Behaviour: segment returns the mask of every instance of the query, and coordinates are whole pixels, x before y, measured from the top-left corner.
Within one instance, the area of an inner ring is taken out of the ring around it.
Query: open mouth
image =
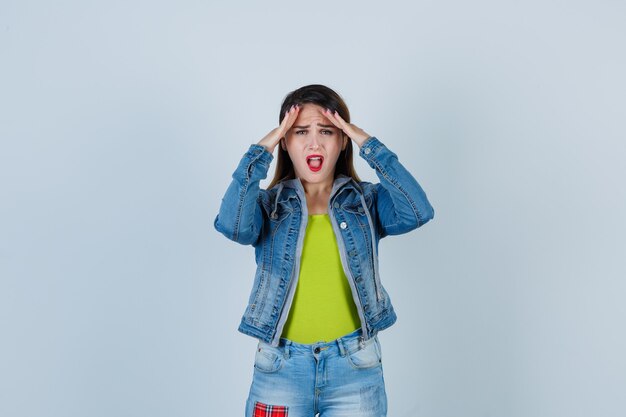
[[[308,166],[311,171],[315,172],[319,171],[322,167],[324,159],[322,155],[308,155],[306,159]]]

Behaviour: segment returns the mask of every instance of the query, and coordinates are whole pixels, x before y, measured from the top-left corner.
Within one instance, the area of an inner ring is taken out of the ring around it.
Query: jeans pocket
[[[359,345],[358,350],[353,351],[346,355],[348,361],[352,367],[359,369],[366,369],[381,366],[381,353],[377,338],[375,337],[364,342],[364,345]]]
[[[282,368],[284,360],[284,356],[280,350],[269,345],[263,342],[259,342],[255,357],[254,366],[256,370],[266,373],[273,373],[278,371]]]

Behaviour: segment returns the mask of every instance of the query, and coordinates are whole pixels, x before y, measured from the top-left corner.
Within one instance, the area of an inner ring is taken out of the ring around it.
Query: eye
[[[308,131],[304,130],[299,130],[295,132],[296,135],[300,135],[305,133]]]
[[[321,132],[325,135],[330,135],[334,134],[334,131],[326,129]]]

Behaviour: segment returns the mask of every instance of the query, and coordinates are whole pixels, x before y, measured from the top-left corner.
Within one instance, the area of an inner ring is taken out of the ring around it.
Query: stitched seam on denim
[[[251,319],[254,325],[260,325],[260,317],[262,313],[264,305],[263,304],[259,305],[259,299],[263,300],[260,295],[263,290],[269,286],[268,280],[269,282],[269,275],[262,267],[261,271],[261,275],[259,280],[259,284],[255,292],[255,297],[253,301],[254,308],[251,314]]]
[[[284,362],[284,361],[283,357],[278,355],[274,354],[269,355],[263,352],[258,352],[267,358],[271,360],[273,359],[275,364],[276,361],[279,361],[279,366],[275,369],[267,370],[262,368],[258,366],[257,365],[256,360],[255,363],[255,368],[259,371],[263,373],[274,373],[279,371],[283,368]]]
[[[272,341],[276,338],[280,339],[280,335],[284,330],[284,326],[287,320],[295,295],[296,288],[291,289],[292,280],[296,280],[295,284],[297,286],[299,275],[300,260],[306,228],[308,221],[307,215],[308,213],[306,205],[303,206],[301,197],[296,192],[296,199],[298,202],[300,213],[299,225],[297,231],[296,241],[294,243],[294,253],[291,271],[289,273],[289,280],[285,289],[283,300],[278,311],[278,316],[273,328]],[[283,311],[288,301],[290,302],[283,321],[281,324],[281,319],[283,319]],[[285,241],[285,246],[290,236],[288,232]],[[294,276],[294,272],[297,269],[298,276]],[[276,305],[277,301],[276,299],[273,304]],[[299,268],[295,268],[297,264]],[[290,301],[290,296],[292,297]]]
[[[411,199],[406,191],[400,186],[395,178],[391,177],[388,173],[376,159],[369,159],[376,167],[381,173],[386,180],[391,183],[394,187],[400,191],[403,196],[404,196],[411,207],[418,222],[418,224],[422,224],[422,218],[419,213],[416,206],[415,202]],[[393,226],[398,225],[397,221]],[[386,227],[392,227],[391,225]]]
[[[376,356],[379,360],[372,365],[368,366],[358,366],[354,363],[351,356],[360,351],[365,349],[365,348],[355,351],[346,355],[349,364],[355,369],[371,369],[382,366],[381,360],[380,362],[381,357],[378,353],[378,350],[374,347],[375,353],[376,351]],[[373,336],[367,340],[374,340]]]
[[[282,242],[283,244],[280,252],[284,256],[278,269],[278,273],[279,287],[280,285],[280,281],[282,281],[283,275],[282,277],[283,267],[282,262],[284,262],[284,258],[286,255],[286,249],[289,237],[289,232],[291,228],[291,224],[288,224],[286,234]],[[283,302],[279,304],[282,306],[279,312],[278,320],[272,320],[272,324],[274,331],[277,331],[276,327],[279,320],[280,320],[280,316],[286,302],[287,294],[288,290],[286,290],[283,298]],[[273,304],[274,306],[278,305],[278,288],[274,295]],[[281,222],[285,220],[288,216],[284,216]],[[292,264],[292,270],[296,267]],[[292,278],[293,274],[292,272],[290,279]],[[289,285],[287,283],[287,288]],[[293,219],[290,220],[293,222]],[[273,268],[273,265],[270,267]],[[272,313],[273,316],[273,310]]]
[[[246,172],[245,181],[242,187],[239,198],[239,203],[237,208],[237,212],[235,222],[233,234],[233,240],[237,241],[239,233],[239,229],[242,211],[245,198],[249,184],[250,180],[250,169],[256,159],[252,157],[249,163],[246,167]]]
[[[367,208],[364,196],[361,193],[360,197],[362,206],[365,206],[365,217],[367,221],[367,224],[371,232],[371,236],[366,234],[370,238],[368,244],[368,251],[370,254],[370,259],[372,266],[374,274],[374,286],[375,288],[377,307],[379,302],[383,300],[383,295],[381,290],[382,284],[381,286],[378,267],[377,247],[375,247],[375,235],[374,224],[368,209]]]
[[[363,299],[360,293],[359,288],[359,287],[355,281],[355,288],[357,292],[357,295],[360,301],[364,316],[367,323],[367,316],[368,312],[365,311],[365,307],[363,304]],[[351,246],[354,246],[355,238],[353,233],[352,232],[351,228],[347,229],[351,238],[353,245]],[[362,277],[363,275],[363,271],[359,271],[361,275]],[[348,262],[348,267],[351,268],[350,262]],[[345,239],[344,241],[344,248],[345,246]],[[369,307],[368,305],[368,309],[369,311]]]
[[[368,207],[372,219],[378,219],[374,225],[374,229],[375,237],[378,241],[386,236],[385,231],[382,227],[376,206],[379,196],[379,191],[374,185],[369,190],[369,192],[363,195],[367,203],[368,198],[371,206],[373,206],[371,211]],[[373,209],[377,211],[375,217],[372,213]],[[386,227],[394,227],[398,224],[396,222],[392,225]]]
[[[368,260],[371,264],[371,268],[373,272],[374,270],[374,262],[372,250],[371,251],[372,245],[371,236],[366,231],[371,229],[368,223],[361,223],[361,222],[357,220],[357,221],[362,232],[364,232],[364,237],[367,250],[368,258]]]
[[[278,224],[275,229],[273,233],[272,240],[270,256],[270,271],[273,271],[273,261],[274,247],[274,243],[275,239],[278,234],[277,232],[280,225],[290,216],[291,212],[290,215],[283,216],[283,217]],[[287,239],[289,235],[289,224],[288,226],[286,235],[283,242],[284,242],[282,253],[285,254],[285,250]],[[278,294],[276,294],[273,301],[274,305],[276,305]],[[273,326],[276,322],[272,319]],[[279,278],[280,281],[280,275]]]
[[[269,291],[269,282],[271,279],[273,267],[274,242],[277,235],[277,231],[282,223],[288,216],[284,216],[277,224],[274,230],[272,231],[272,235],[270,243],[269,258],[269,267],[267,271],[268,282],[264,289],[262,296],[261,295],[260,290],[257,294],[256,300],[260,299],[260,305],[259,310],[258,317],[255,317],[255,323],[260,325],[261,316],[266,303],[267,295]]]
[[[235,222],[233,233],[233,240],[238,241],[240,223],[241,221],[241,214],[243,210],[243,206],[250,182],[252,176],[251,172],[255,167],[257,162],[266,172],[269,167],[269,164],[273,156],[268,153],[270,159],[266,164],[263,160],[267,151],[263,149],[255,155],[253,149],[247,150],[247,156],[250,160],[246,168],[246,175],[244,184],[242,186],[242,190],[239,197],[239,204],[237,208],[237,212]],[[255,198],[258,200],[260,191]],[[256,149],[257,145],[252,145]]]

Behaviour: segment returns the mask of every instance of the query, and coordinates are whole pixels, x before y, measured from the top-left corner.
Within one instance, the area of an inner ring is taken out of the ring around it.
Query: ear
[[[343,140],[342,151],[346,149],[347,145],[349,139],[348,136],[344,135],[343,136]]]
[[[280,143],[282,150],[286,151],[287,150],[286,148],[285,139],[284,137],[280,139]]]

